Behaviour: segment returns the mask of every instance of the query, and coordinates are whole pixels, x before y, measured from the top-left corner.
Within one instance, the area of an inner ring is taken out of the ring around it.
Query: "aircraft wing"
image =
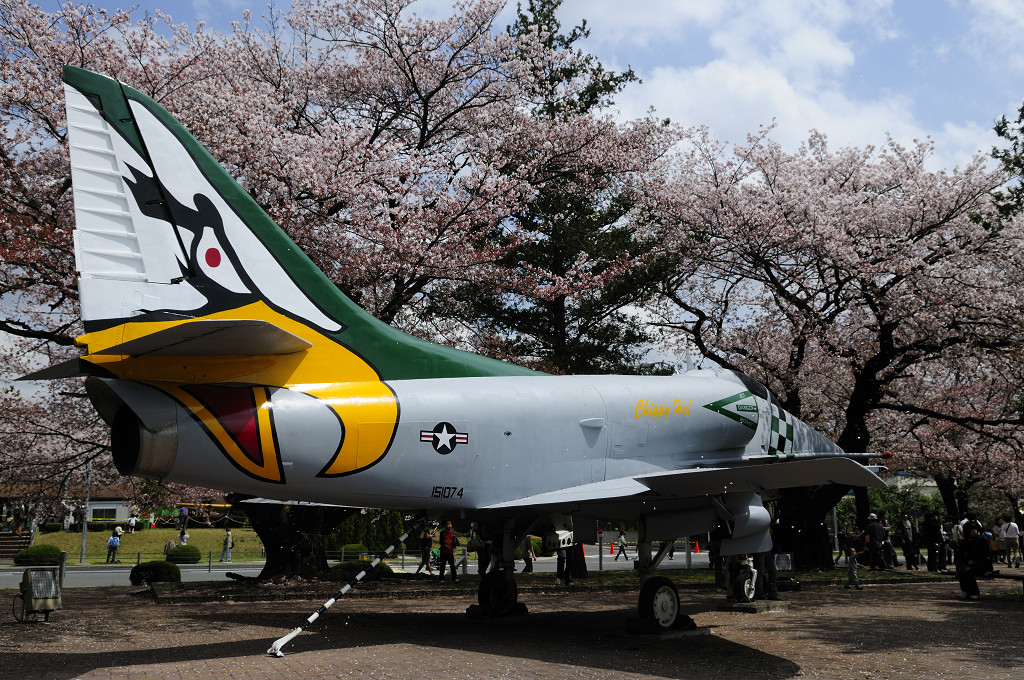
[[[543,493],[488,506],[484,510],[537,509],[554,511],[635,500],[682,499],[741,492],[759,492],[766,489],[775,489],[836,483],[853,486],[882,487],[886,484],[869,469],[857,462],[841,457],[826,458],[729,467],[701,468],[655,473],[611,480]]]
[[[543,493],[484,507],[485,510],[492,510],[526,508],[556,508],[567,504],[574,505],[597,501],[611,501],[631,498],[648,491],[650,489],[634,478],[626,477]]]
[[[331,507],[358,510],[364,509],[360,506],[340,505],[298,500],[282,500],[259,497],[254,498],[247,498],[236,501],[239,504],[247,504],[280,505],[307,507]]]

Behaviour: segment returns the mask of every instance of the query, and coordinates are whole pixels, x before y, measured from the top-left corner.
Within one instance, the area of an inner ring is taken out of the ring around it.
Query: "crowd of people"
[[[986,528],[973,512],[964,513],[957,521],[943,523],[938,513],[927,513],[921,521],[907,513],[893,526],[882,513],[868,515],[868,526],[851,538],[847,538],[843,548],[850,574],[846,587],[860,587],[856,572],[858,565],[874,570],[895,569],[899,563],[895,547],[902,547],[905,569],[916,570],[924,566],[928,571],[955,574],[961,586],[961,599],[977,600],[980,596],[976,578],[991,576],[999,565],[1019,570],[1024,553],[1024,538],[1017,523],[1008,515],[997,517],[990,528]]]

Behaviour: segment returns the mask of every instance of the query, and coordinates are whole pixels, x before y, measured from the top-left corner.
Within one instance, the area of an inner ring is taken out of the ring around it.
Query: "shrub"
[[[328,579],[333,581],[346,582],[353,580],[358,573],[369,568],[371,561],[367,560],[352,560],[339,563],[329,570]],[[393,573],[390,567],[386,564],[382,562],[375,567],[369,570],[368,574],[364,577],[363,581],[378,580]]]
[[[177,564],[196,564],[201,560],[202,554],[197,547],[189,545],[177,546],[169,551],[166,556],[167,561]]]
[[[347,558],[358,558],[359,555],[369,553],[369,548],[362,544],[355,543],[342,546],[341,550]]]
[[[63,524],[59,522],[47,522],[42,525],[41,530],[42,533],[51,533],[61,531],[63,528]]]
[[[156,582],[181,582],[180,568],[176,564],[162,560],[156,560],[137,564],[130,572],[130,582],[134,585],[147,585]]]
[[[542,540],[537,537],[531,537],[531,542],[533,546],[534,554],[537,556],[541,556],[542,552]],[[521,544],[515,548],[514,557],[515,560],[522,560],[522,546]]]
[[[14,564],[21,566],[57,566],[60,562],[61,549],[57,546],[45,544],[40,544],[25,549],[18,552],[14,558]]]

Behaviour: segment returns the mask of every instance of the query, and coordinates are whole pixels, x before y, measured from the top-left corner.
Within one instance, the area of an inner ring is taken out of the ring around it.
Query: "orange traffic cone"
[[[615,551],[615,544],[610,542],[609,547],[609,555],[613,555],[614,557]]]
[[[699,544],[699,542],[695,541],[695,553],[698,554],[700,553]]]

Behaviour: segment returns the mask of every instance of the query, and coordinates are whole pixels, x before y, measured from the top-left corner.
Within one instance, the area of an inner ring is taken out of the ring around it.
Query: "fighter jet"
[[[662,629],[676,626],[680,602],[671,580],[652,575],[672,540],[722,528],[722,555],[764,552],[772,546],[765,500],[776,489],[832,483],[871,487],[884,485],[872,471],[781,407],[764,384],[728,369],[691,371],[675,376],[553,376],[417,339],[372,317],[336,288],[211,155],[163,108],[129,85],[77,68],[65,67],[64,77],[76,223],[75,246],[84,333],[77,341],[85,355],[30,376],[35,379],[82,375],[92,404],[110,427],[114,462],[121,473],[276,500],[391,509],[465,526],[472,521],[497,550],[497,568],[481,580],[479,601],[495,615],[512,610],[518,599],[512,564],[513,549],[526,534],[540,535],[549,549],[595,541],[598,520],[635,521],[639,528],[640,616]]]

